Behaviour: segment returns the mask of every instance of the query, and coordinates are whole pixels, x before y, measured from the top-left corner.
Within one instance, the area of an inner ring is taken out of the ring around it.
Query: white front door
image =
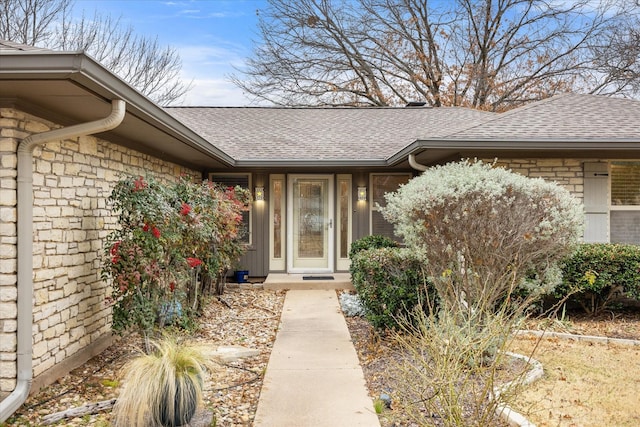
[[[314,273],[333,272],[334,258],[334,184],[332,175],[290,175],[288,181],[288,219],[287,223],[288,273]]]

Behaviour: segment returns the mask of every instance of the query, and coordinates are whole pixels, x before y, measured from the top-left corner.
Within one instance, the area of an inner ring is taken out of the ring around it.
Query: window
[[[285,270],[285,243],[286,239],[285,230],[286,219],[285,215],[286,211],[285,200],[285,179],[284,175],[270,175],[269,209],[270,223],[274,225],[270,229],[270,239],[271,243],[270,252],[270,270]]]
[[[337,263],[336,265],[338,270],[348,270],[350,265],[349,254],[348,256],[351,243],[352,227],[351,221],[352,221],[351,213],[352,207],[352,176],[349,174],[339,174],[337,177],[337,218],[336,222],[337,232]]]
[[[610,242],[615,243],[625,243],[640,244],[640,162],[628,162],[616,161],[610,163]]]
[[[412,173],[398,173],[396,174],[371,174],[370,180],[371,194],[371,234],[378,235],[382,235],[397,240],[397,238],[394,234],[393,225],[386,221],[378,210],[378,206],[386,206],[386,201],[384,197],[386,193],[395,191],[403,184],[407,183],[412,177]]]
[[[250,174],[246,173],[213,173],[209,175],[211,181],[226,187],[232,187],[239,186],[246,189],[250,189],[251,185]],[[250,209],[242,212],[242,220],[244,228],[241,239],[242,242],[248,245],[252,244],[251,206]]]

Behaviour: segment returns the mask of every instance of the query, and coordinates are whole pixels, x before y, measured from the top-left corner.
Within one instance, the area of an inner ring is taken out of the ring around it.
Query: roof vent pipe
[[[47,142],[60,140],[99,133],[115,128],[121,123],[125,115],[125,102],[121,100],[112,100],[112,112],[103,119],[79,124],[31,135],[21,141],[17,149],[17,259],[17,384],[12,393],[0,402],[0,422],[4,422],[22,405],[29,395],[32,382],[32,346],[33,308],[32,304],[33,296],[33,152],[36,147]]]
[[[415,160],[415,155],[413,154],[409,154],[408,159],[409,165],[413,168],[417,170],[422,172],[426,171],[427,167],[426,165],[420,164]]]

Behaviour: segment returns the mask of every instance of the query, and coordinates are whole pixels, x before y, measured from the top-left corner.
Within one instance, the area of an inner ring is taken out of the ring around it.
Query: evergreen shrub
[[[415,253],[405,248],[383,247],[358,251],[351,259],[351,275],[354,286],[365,308],[365,315],[374,327],[381,329],[396,328],[399,322],[411,317],[417,307],[433,304],[434,293],[430,284],[426,279],[423,262]]]
[[[606,308],[616,297],[620,296],[631,299],[640,300],[640,245],[620,244],[585,243],[580,245],[573,254],[565,259],[562,269],[562,284],[555,288],[554,297],[561,299],[568,296],[570,301],[576,302],[588,313],[595,314]]]
[[[351,243],[349,254],[349,258],[353,258],[357,253],[364,250],[378,248],[382,248],[386,247],[391,248],[399,247],[399,244],[391,239],[385,236],[379,235],[368,235],[370,236],[365,236]]]

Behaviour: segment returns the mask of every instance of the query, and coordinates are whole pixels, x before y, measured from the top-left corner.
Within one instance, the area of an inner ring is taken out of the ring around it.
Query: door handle
[[[333,224],[333,220],[331,219],[329,219],[328,224],[328,228],[332,228]]]

